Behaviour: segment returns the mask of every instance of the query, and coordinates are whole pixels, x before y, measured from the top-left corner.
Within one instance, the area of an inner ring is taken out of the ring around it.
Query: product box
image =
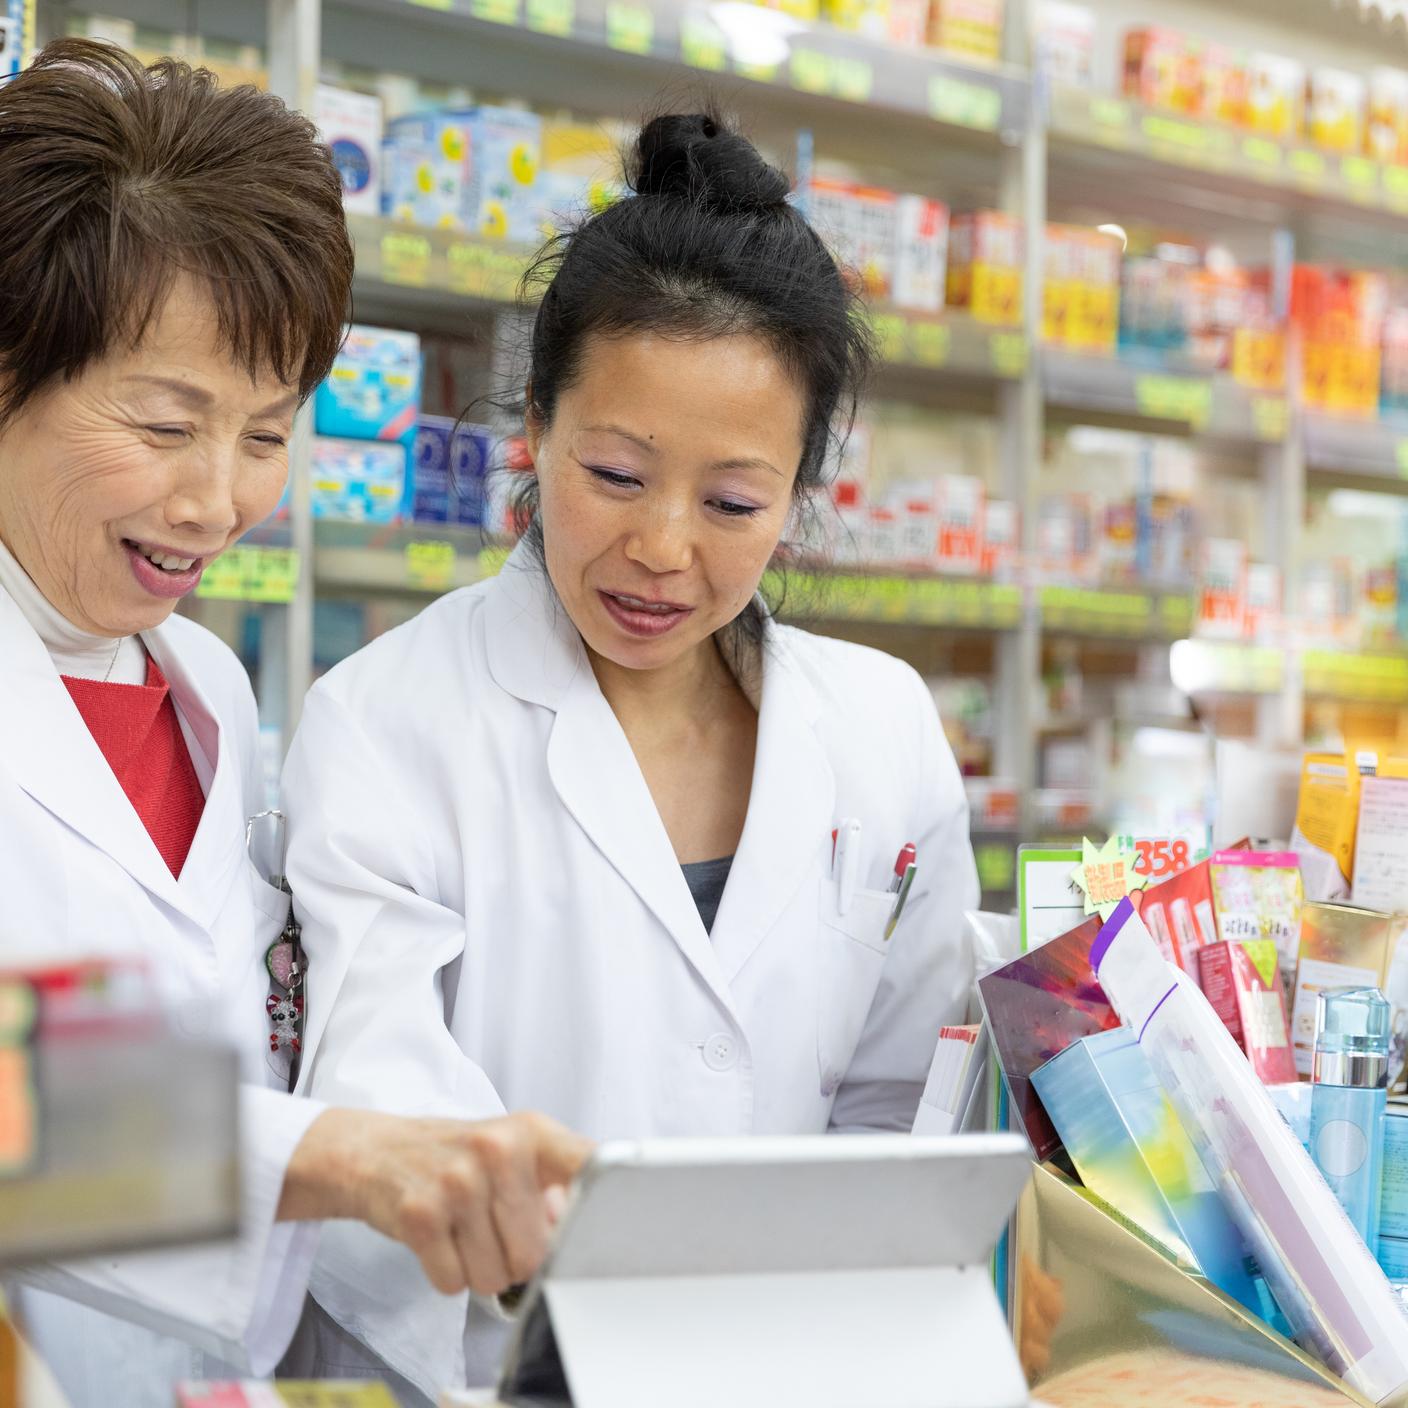
[[[1004,326],[1019,326],[1022,318],[1023,236],[1021,220],[997,212],[985,211],[955,215],[951,219],[947,281],[948,305],[967,310],[976,321]]]
[[[1398,303],[1388,309],[1384,321],[1381,350],[1381,380],[1380,403],[1384,410],[1397,411],[1408,409],[1408,305]]]
[[[1249,90],[1249,59],[1245,52],[1219,45],[1210,45],[1203,51],[1203,115],[1207,118],[1240,127],[1248,126]]]
[[[1073,327],[1077,317],[1076,310],[1083,273],[1083,254],[1079,243],[1080,231],[1077,227],[1049,223],[1044,231],[1044,275],[1042,295],[1042,337],[1044,342],[1057,346],[1070,346],[1074,344]]]
[[[493,434],[488,428],[467,423],[458,425],[449,417],[420,417],[413,452],[412,516],[414,521],[465,526],[484,526],[485,482],[491,461]]]
[[[1310,71],[1307,82],[1303,132],[1312,143],[1327,150],[1343,153],[1359,153],[1363,147],[1367,86],[1363,77],[1358,74],[1331,68],[1318,68]]]
[[[622,136],[606,124],[575,123],[549,120],[543,123],[541,165],[532,198],[539,216],[539,232],[545,239],[591,214],[599,212],[621,196],[623,189],[621,174]]]
[[[1300,955],[1295,994],[1291,1011],[1293,1044],[1299,1073],[1308,1077],[1312,1066],[1318,994],[1327,989],[1346,986],[1375,986],[1386,992],[1395,1008],[1390,1064],[1390,1092],[1403,1091],[1404,1085],[1405,1002],[1389,993],[1399,987],[1394,971],[1408,918],[1401,915],[1391,916],[1348,905],[1311,902],[1305,906],[1302,914]]]
[[[889,0],[889,7],[887,37],[890,43],[905,48],[921,48],[926,44],[929,18],[929,0]]]
[[[349,213],[377,216],[381,211],[382,105],[380,98],[320,84],[316,90],[316,124],[322,140],[327,144],[342,183],[344,206]]]
[[[818,176],[809,185],[812,223],[829,245],[840,262],[858,271],[867,296],[877,299],[888,299],[892,296],[897,238],[898,196],[893,192]]]
[[[1199,976],[1198,954],[1200,950],[1219,941],[1210,877],[1210,861],[1205,860],[1148,888],[1144,893],[1139,912],[1166,959],[1182,968],[1197,980]]]
[[[1305,87],[1305,69],[1299,62],[1282,56],[1255,51],[1247,59],[1247,97],[1246,120],[1252,131],[1277,139],[1288,139],[1299,131]]]
[[[1199,951],[1199,981],[1209,1001],[1248,1057],[1259,1078],[1266,1084],[1292,1082],[1298,1077],[1290,1041],[1285,1000],[1276,947],[1270,940],[1252,940],[1241,942],[1218,942]]]
[[[311,472],[311,497],[313,517],[320,519],[387,524],[401,520],[406,491],[407,451],[404,445],[337,438],[314,436]]]
[[[176,1384],[175,1408],[397,1408],[397,1399],[386,1385],[379,1382],[326,1380],[310,1381],[281,1380],[277,1382],[262,1380],[232,1381],[187,1381]]]
[[[315,427],[318,435],[402,442],[408,448],[413,440],[419,413],[422,370],[420,343],[417,334],[353,324],[327,378],[315,392]]]
[[[895,234],[891,298],[898,307],[919,311],[938,311],[944,304],[948,248],[949,210],[942,202],[911,194],[900,194],[894,206]]]
[[[1283,332],[1277,329],[1240,327],[1233,330],[1231,370],[1235,380],[1253,390],[1280,391],[1285,387],[1285,340]]]
[[[1408,161],[1408,71],[1396,68],[1376,67],[1370,71],[1367,88],[1367,106],[1365,130],[1365,154],[1387,164],[1396,164]]]
[[[1198,48],[1182,33],[1162,27],[1141,27],[1128,32],[1125,37],[1123,79],[1124,94],[1150,106],[1168,109],[1192,116],[1202,115],[1204,99],[1204,77],[1202,57]]]
[[[1247,571],[1245,630],[1247,639],[1254,642],[1273,643],[1279,638],[1282,615],[1282,587],[1280,569],[1268,564],[1251,563]]]
[[[1012,573],[1020,546],[1020,528],[1017,506],[1009,501],[990,499],[986,502],[983,519],[983,542],[981,574],[987,580],[1006,581]]]
[[[1408,1241],[1408,1108],[1390,1106],[1385,1124],[1380,1232],[1381,1237]]]
[[[1239,539],[1207,539],[1203,546],[1199,591],[1198,632],[1202,636],[1240,640],[1245,633],[1247,546]]]
[[[970,476],[945,475],[939,480],[938,513],[937,565],[940,571],[967,575],[977,574],[982,568],[985,489],[983,480]]]
[[[1033,1072],[1085,1035],[1117,1028],[1121,1024],[1099,985],[1090,964],[1090,950],[1103,925],[1097,916],[1045,943],[978,980],[979,997],[1016,1115],[1020,1120],[1040,1161],[1060,1149],[1060,1140],[1031,1082]]]
[[[487,238],[536,245],[541,223],[534,189],[541,160],[542,122],[535,114],[506,108],[480,107],[471,109],[401,117],[388,124],[384,150],[382,213],[417,224],[466,230]]]
[[[1086,228],[1079,243],[1081,255],[1080,282],[1071,334],[1071,344],[1075,349],[1088,354],[1111,354],[1116,346],[1119,323],[1119,300],[1123,246],[1118,237]]]
[[[1038,0],[1036,15],[1038,66],[1050,84],[1089,88],[1092,84],[1092,62],[1095,40],[1096,24],[1094,12],[1086,6],[1061,0]]]
[[[887,39],[889,33],[890,13],[889,0],[821,0],[821,16],[837,28],[879,40]]]
[[[1360,774],[1353,755],[1310,752],[1303,758],[1292,847],[1300,857],[1307,898],[1316,902],[1348,900],[1354,867],[1359,805]]]
[[[774,9],[805,22],[816,22],[821,16],[821,8],[819,0],[758,0],[763,8]]]
[[[1259,1300],[1249,1272],[1246,1245],[1225,1211],[1222,1200],[1130,1028],[1122,1027],[1080,1039],[1033,1073],[1032,1083],[1085,1187],[1253,1312],[1259,1313]]]
[[[1220,939],[1224,941],[1271,940],[1279,954],[1281,974],[1288,1001],[1293,994],[1300,949],[1304,893],[1297,854],[1293,852],[1267,852],[1237,849],[1217,852],[1211,858],[1210,876]]]
[[[1278,1112],[1302,1146],[1309,1152],[1310,1138],[1311,1110],[1314,1088],[1311,1083],[1297,1079],[1290,1082],[1268,1085],[1267,1092]]]
[[[1408,1282],[1408,1239],[1390,1238],[1381,1235],[1379,1240],[1378,1259],[1380,1267],[1390,1281],[1400,1285]]]
[[[7,4],[0,4],[0,78],[11,76],[19,72],[23,62],[26,43],[25,17],[28,6],[27,0],[7,0]]]
[[[931,0],[929,19],[929,42],[932,46],[979,59],[997,61],[1001,56],[1004,9],[1004,0]]]

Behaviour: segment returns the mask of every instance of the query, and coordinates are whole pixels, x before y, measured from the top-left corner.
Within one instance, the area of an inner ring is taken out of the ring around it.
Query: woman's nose
[[[206,445],[200,447],[186,459],[179,481],[167,501],[166,518],[170,527],[189,526],[210,534],[226,535],[239,524],[234,495],[238,450],[236,446]]]
[[[653,573],[662,574],[687,570],[692,564],[692,545],[686,513],[673,510],[648,514],[629,536],[626,548],[627,556]]]

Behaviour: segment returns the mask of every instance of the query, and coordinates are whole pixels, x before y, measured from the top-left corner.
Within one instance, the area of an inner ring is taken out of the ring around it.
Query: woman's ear
[[[536,465],[545,427],[541,416],[534,404],[531,381],[525,388],[525,397],[524,432],[529,458]]]

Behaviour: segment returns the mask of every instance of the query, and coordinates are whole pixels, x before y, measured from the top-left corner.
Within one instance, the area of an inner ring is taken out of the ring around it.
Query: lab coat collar
[[[142,641],[168,680],[179,713],[190,721],[190,731],[214,761],[213,773],[197,767],[211,778],[201,821],[180,881],[173,876],[89,731],[40,638],[5,591],[0,591],[0,648],[5,684],[0,690],[0,763],[25,792],[117,863],[155,897],[209,929],[228,887],[210,883],[241,838],[229,823],[227,789],[233,785],[231,766],[214,713],[173,649],[167,627],[144,634]]]
[[[542,566],[520,544],[489,592],[486,646],[495,681],[516,696],[556,711],[547,757],[549,773],[560,800],[671,935],[695,970],[726,1006],[730,1006],[729,985],[827,852],[835,790],[834,775],[815,726],[820,707],[816,691],[797,664],[785,635],[768,620],[764,633],[758,737],[747,820],[711,936],[704,928],[675,853],[626,736],[599,687],[576,629],[552,591]]]

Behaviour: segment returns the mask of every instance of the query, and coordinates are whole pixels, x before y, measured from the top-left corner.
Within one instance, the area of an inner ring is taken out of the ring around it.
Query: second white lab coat
[[[244,1231],[237,1241],[206,1247],[101,1257],[36,1268],[6,1282],[12,1305],[76,1408],[171,1408],[175,1378],[272,1372],[297,1321],[318,1232],[315,1225],[274,1223],[288,1160],[321,1107],[282,1092],[268,1062],[267,976],[262,956],[284,926],[288,899],[257,875],[244,850],[245,819],[261,806],[262,787],[254,700],[239,660],[207,630],[177,616],[142,639],[168,681],[206,802],[180,880],[172,875],[83,721],[39,636],[7,593],[0,588],[0,964],[71,959],[106,954],[144,957],[180,1032],[225,1038],[240,1050],[246,1079],[240,1098]]]
[[[746,824],[711,935],[706,932],[627,738],[598,686],[579,637],[534,562],[521,547],[497,579],[444,598],[335,669],[311,691],[283,780],[291,821],[290,872],[309,957],[309,1060],[302,1079],[319,1100],[420,1114],[483,1118],[508,1109],[540,1109],[593,1138],[909,1130],[941,1024],[963,1018],[972,974],[960,916],[978,897],[963,785],[927,689],[912,668],[878,652],[770,624],[764,648],[756,758]],[[355,1226],[328,1226],[310,1284],[315,1299],[344,1327],[429,1395],[450,1383],[492,1381],[505,1330],[477,1306],[455,1299],[436,1296],[410,1254]],[[845,817],[861,821],[861,890],[848,913],[839,914],[831,871],[832,829]],[[893,940],[883,938],[892,901],[885,888],[901,846],[918,844],[918,880]]]

